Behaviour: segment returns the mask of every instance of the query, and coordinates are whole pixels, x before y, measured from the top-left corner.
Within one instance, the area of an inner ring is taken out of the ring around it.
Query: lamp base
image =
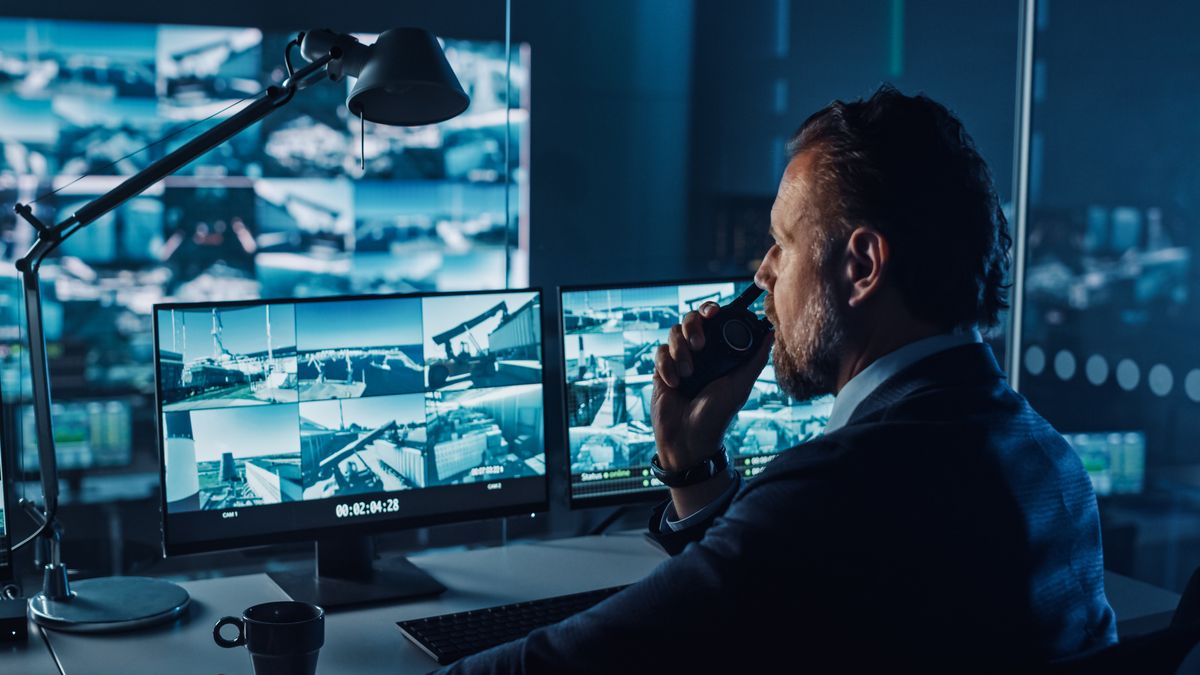
[[[145,577],[106,577],[73,582],[71,597],[63,600],[51,600],[41,592],[29,600],[29,615],[39,625],[50,629],[69,632],[107,632],[136,629],[170,621],[180,616],[186,609],[190,600],[188,593],[178,585],[164,580]]]

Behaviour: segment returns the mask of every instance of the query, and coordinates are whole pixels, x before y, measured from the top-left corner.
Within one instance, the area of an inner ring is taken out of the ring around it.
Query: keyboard
[[[535,629],[558,622],[595,605],[626,587],[625,585],[591,591],[481,609],[397,622],[398,626],[405,637],[440,664],[447,665],[461,658],[527,635]]]

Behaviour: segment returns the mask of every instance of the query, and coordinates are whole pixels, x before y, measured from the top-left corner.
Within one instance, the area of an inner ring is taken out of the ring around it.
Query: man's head
[[[770,216],[773,243],[755,278],[768,292],[768,315],[777,328],[775,366],[781,386],[792,395],[803,398],[832,391],[867,363],[847,364],[874,349],[888,351],[922,335],[996,324],[1006,304],[1009,234],[987,168],[959,120],[943,106],[923,96],[909,97],[886,85],[865,101],[835,102],[807,119],[789,142],[790,160]]]

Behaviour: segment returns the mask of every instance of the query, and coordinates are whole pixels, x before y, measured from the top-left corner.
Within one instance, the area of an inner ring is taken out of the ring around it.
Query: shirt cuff
[[[734,479],[724,492],[700,509],[687,517],[679,520],[675,520],[675,511],[673,503],[669,503],[663,514],[660,530],[681,531],[697,523],[702,522],[719,509],[724,507],[733,497],[741,486],[742,479],[739,473],[727,468],[727,473],[731,474]]]

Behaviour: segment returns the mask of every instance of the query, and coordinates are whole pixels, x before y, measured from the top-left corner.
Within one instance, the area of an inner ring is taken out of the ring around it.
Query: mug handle
[[[217,645],[223,648],[234,648],[245,644],[244,624],[241,618],[229,616],[224,616],[215,625],[213,629],[213,637]],[[237,637],[233,640],[225,639],[220,632],[225,625],[236,625],[238,629]]]

